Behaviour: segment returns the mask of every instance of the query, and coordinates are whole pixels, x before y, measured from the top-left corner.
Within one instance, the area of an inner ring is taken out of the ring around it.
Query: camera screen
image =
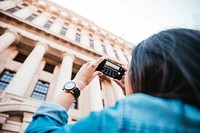
[[[106,61],[105,66],[106,67],[107,66],[113,68],[117,70],[119,70],[120,67],[110,62]]]

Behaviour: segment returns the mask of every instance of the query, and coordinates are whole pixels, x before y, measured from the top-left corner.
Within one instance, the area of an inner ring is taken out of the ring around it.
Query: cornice
[[[44,9],[50,13],[55,15],[59,17],[64,17],[64,18],[66,17],[66,19],[70,19],[71,22],[79,25],[85,25],[86,22],[89,29],[91,27],[96,27],[97,29],[100,33],[105,33],[112,36],[118,40],[123,40],[124,43],[120,43],[118,44],[119,46],[120,44],[123,49],[124,46],[123,47],[122,45],[126,44],[126,47],[132,48],[133,44],[130,42],[126,40],[121,37],[114,34],[100,27],[90,20],[78,14],[73,11],[66,8],[61,5],[59,5],[49,0],[35,0],[34,2],[32,1],[33,4],[37,6],[42,6],[37,3],[41,2],[44,3],[43,8]],[[60,14],[61,12],[62,14],[62,12],[67,14],[65,17]],[[53,8],[57,9],[55,10],[54,11],[49,8]],[[23,0],[26,1],[31,1],[29,0]],[[93,30],[93,29],[94,28],[90,29]],[[103,35],[105,34],[101,34]]]
[[[84,53],[91,54],[98,57],[102,56],[102,55],[93,51],[88,48],[86,48],[80,45],[75,42],[68,41],[67,38],[61,37],[63,36],[58,36],[55,34],[50,32],[50,31],[40,27],[35,27],[22,21],[17,19],[18,18],[13,18],[12,16],[8,16],[8,15],[1,12],[0,13],[0,21],[1,21],[14,26],[29,32],[44,38],[47,40],[54,42],[54,43],[63,45],[63,46],[72,48],[73,50],[80,49]]]

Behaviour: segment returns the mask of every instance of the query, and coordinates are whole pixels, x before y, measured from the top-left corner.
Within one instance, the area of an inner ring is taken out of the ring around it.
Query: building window
[[[75,77],[76,75],[77,74],[72,72],[71,76],[71,80],[73,80]]]
[[[79,34],[81,31],[81,29],[78,28],[77,31]]]
[[[89,36],[91,38],[94,36],[90,33]]]
[[[31,15],[24,20],[30,21],[34,20],[37,16],[36,14],[33,14]]]
[[[105,107],[105,103],[103,98],[102,101],[103,107]]]
[[[53,16],[52,15],[51,19],[54,20],[57,18]]]
[[[56,65],[53,65],[46,63],[43,70],[49,72],[49,73],[53,73],[55,66]]]
[[[78,109],[78,99],[75,99],[71,105],[70,108],[73,109]]]
[[[27,3],[23,3],[22,6],[27,7],[29,5]]]
[[[35,87],[31,97],[39,100],[43,100],[43,102],[46,98],[47,93],[48,91],[49,85],[50,84],[44,81],[38,80],[38,81]]]
[[[78,33],[76,33],[76,37],[75,40],[76,42],[80,42],[80,34]]]
[[[18,62],[22,63],[26,60],[27,56],[23,54],[19,53],[17,55],[13,60]]]
[[[21,8],[17,6],[12,8],[11,8],[7,10],[6,11],[6,12],[11,13],[13,13],[21,9]]]
[[[124,55],[128,63],[129,63],[129,59],[128,59],[127,55]]]
[[[103,52],[104,54],[108,54],[107,53],[105,45],[102,44]]]
[[[94,49],[94,45],[93,36],[90,32],[89,35],[89,40],[90,48]]]
[[[4,90],[8,85],[14,76],[15,74],[15,72],[8,70],[4,70],[0,75],[0,90]]]
[[[90,48],[94,49],[94,43],[92,39],[89,39]]]
[[[41,14],[43,12],[40,10],[36,11]]]
[[[67,28],[69,24],[70,23],[65,22],[64,21],[64,24]]]
[[[44,26],[44,28],[49,29],[52,24],[51,20],[50,22],[49,20]]]
[[[64,28],[64,26],[61,30],[60,35],[65,36],[66,32],[67,32],[67,28]]]
[[[76,122],[78,120],[74,118],[70,119],[74,122]]]
[[[115,49],[113,49],[115,55],[118,60],[119,58],[119,57]]]

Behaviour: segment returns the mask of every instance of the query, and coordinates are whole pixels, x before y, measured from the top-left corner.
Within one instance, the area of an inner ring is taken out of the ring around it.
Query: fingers
[[[113,81],[114,81],[120,86],[123,91],[125,90],[125,86],[124,83],[123,83],[120,81],[116,79],[113,79]]]
[[[121,66],[126,72],[128,70],[128,66],[121,65],[123,66]]]
[[[106,59],[106,58],[102,56],[103,57],[98,58],[95,62],[94,60],[94,65],[97,66],[105,59]]]
[[[101,72],[98,73],[99,76],[103,76],[104,74]]]
[[[96,68],[104,59],[107,59],[105,57],[101,57],[96,60],[92,62],[88,62],[83,65],[91,66],[93,69],[97,69]]]
[[[113,79],[113,81],[114,81],[119,85],[121,86],[122,85],[121,81],[117,80],[118,79]]]
[[[102,76],[103,76],[103,73],[99,71],[95,71],[93,75],[93,78],[97,76],[97,75]]]

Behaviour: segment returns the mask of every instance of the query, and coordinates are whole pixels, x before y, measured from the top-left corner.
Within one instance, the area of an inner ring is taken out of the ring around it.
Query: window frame
[[[42,80],[38,80],[31,95],[31,98],[33,98],[38,100],[45,101],[49,90],[50,83],[47,82]],[[38,90],[40,89],[47,89],[45,90]]]
[[[62,36],[65,36],[67,32],[67,28],[66,27],[62,27],[62,28],[59,34]]]
[[[28,56],[19,52],[13,59],[13,61],[19,62],[20,63],[24,63],[24,62]]]
[[[49,64],[51,63],[46,62],[44,67],[43,70],[43,71],[48,72],[53,74],[53,73],[55,69],[55,65]]]
[[[113,49],[115,56],[119,61],[119,57],[116,50],[114,49]]]
[[[43,27],[46,29],[48,29],[52,26],[53,22],[51,21],[47,21],[45,25]]]
[[[76,33],[75,41],[79,43],[80,43],[81,38],[81,34],[80,33]]]
[[[5,90],[5,89],[9,84],[16,74],[16,72],[6,69],[5,69],[1,72],[0,77],[0,90]],[[10,74],[6,74],[7,70],[9,73]],[[4,88],[1,88],[1,86],[4,86]],[[6,80],[3,79],[7,78],[6,79]]]
[[[25,20],[29,21],[33,21],[37,16],[36,14],[31,14],[33,15],[28,16]]]
[[[6,12],[11,13],[11,14],[15,12],[21,10],[19,9],[23,9],[21,7],[17,6],[10,8],[6,10]]]

